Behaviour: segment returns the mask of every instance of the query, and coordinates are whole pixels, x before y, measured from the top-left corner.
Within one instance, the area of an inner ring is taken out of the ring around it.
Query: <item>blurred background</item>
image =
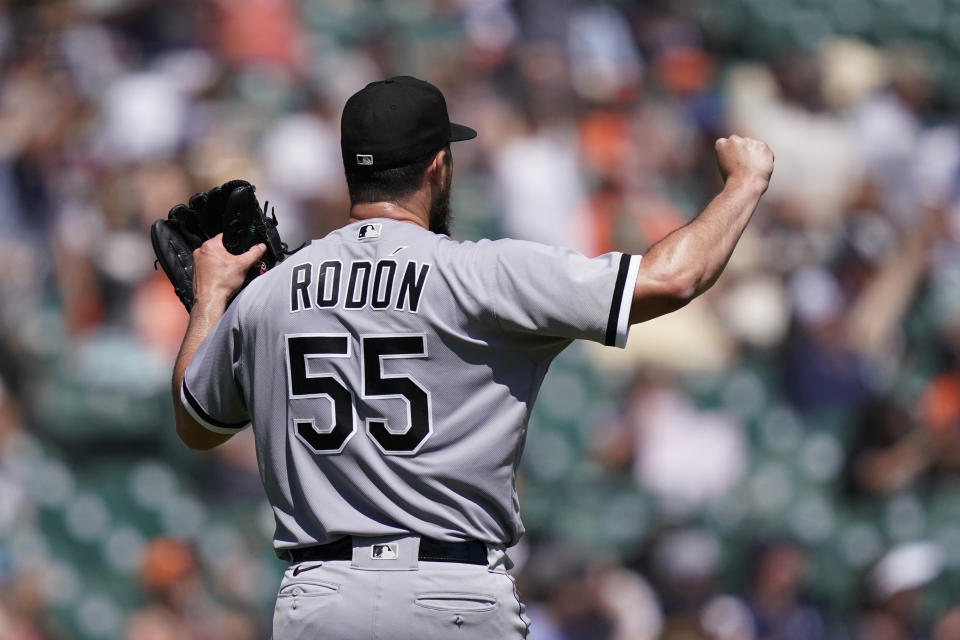
[[[571,246],[591,256],[615,249],[637,253],[695,215],[720,187],[712,152],[714,138],[734,132],[767,140],[778,156],[773,183],[722,279],[707,295],[666,318],[635,327],[625,352],[575,343],[553,365],[532,418],[520,482],[527,537],[512,553],[537,640],[955,640],[960,637],[960,6],[957,0],[705,0],[592,2],[571,0],[8,0],[0,3],[0,639],[120,638],[153,640],[266,638],[282,565],[271,552],[272,517],[262,497],[249,431],[209,455],[190,452],[176,440],[167,386],[187,316],[153,261],[148,224],[191,193],[240,176],[277,208],[281,230],[292,246],[342,225],[348,209],[339,150],[339,113],[345,99],[368,82],[402,72],[439,84],[455,119],[479,130],[477,140],[454,146],[454,208],[459,239],[511,236]]]

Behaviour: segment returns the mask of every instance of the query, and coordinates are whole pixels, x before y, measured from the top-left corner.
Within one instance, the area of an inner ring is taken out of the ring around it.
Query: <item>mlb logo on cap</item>
[[[373,156],[366,154],[356,154],[356,160],[358,165],[373,166]]]

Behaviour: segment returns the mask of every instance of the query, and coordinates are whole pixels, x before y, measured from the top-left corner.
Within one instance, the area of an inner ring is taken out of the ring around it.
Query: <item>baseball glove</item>
[[[236,255],[242,254],[256,244],[264,243],[267,248],[260,261],[248,271],[244,286],[257,276],[269,270],[288,255],[287,246],[280,238],[275,215],[266,216],[260,206],[255,194],[255,186],[244,180],[231,180],[218,187],[191,196],[187,205],[178,204],[169,211],[167,219],[155,221],[151,228],[151,239],[157,261],[172,284],[177,295],[189,313],[194,303],[193,278],[193,252],[207,240],[223,232],[223,243],[226,249]]]

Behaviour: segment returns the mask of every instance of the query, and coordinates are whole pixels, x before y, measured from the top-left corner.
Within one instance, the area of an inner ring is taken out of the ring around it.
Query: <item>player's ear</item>
[[[447,151],[442,148],[434,157],[427,170],[427,178],[433,186],[439,187],[443,185],[444,179],[444,164]]]

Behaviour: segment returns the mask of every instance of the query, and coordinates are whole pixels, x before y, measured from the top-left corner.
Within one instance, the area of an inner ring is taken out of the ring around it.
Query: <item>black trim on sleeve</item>
[[[623,301],[622,300],[631,258],[630,254],[622,254],[621,257],[610,309],[604,344],[607,346],[614,346],[616,342],[619,316]]]
[[[214,418],[205,411],[190,391],[185,382],[182,384],[183,394],[192,408],[198,416],[208,423],[218,428],[240,430],[244,428],[250,421],[246,420],[236,423],[228,423]]]

